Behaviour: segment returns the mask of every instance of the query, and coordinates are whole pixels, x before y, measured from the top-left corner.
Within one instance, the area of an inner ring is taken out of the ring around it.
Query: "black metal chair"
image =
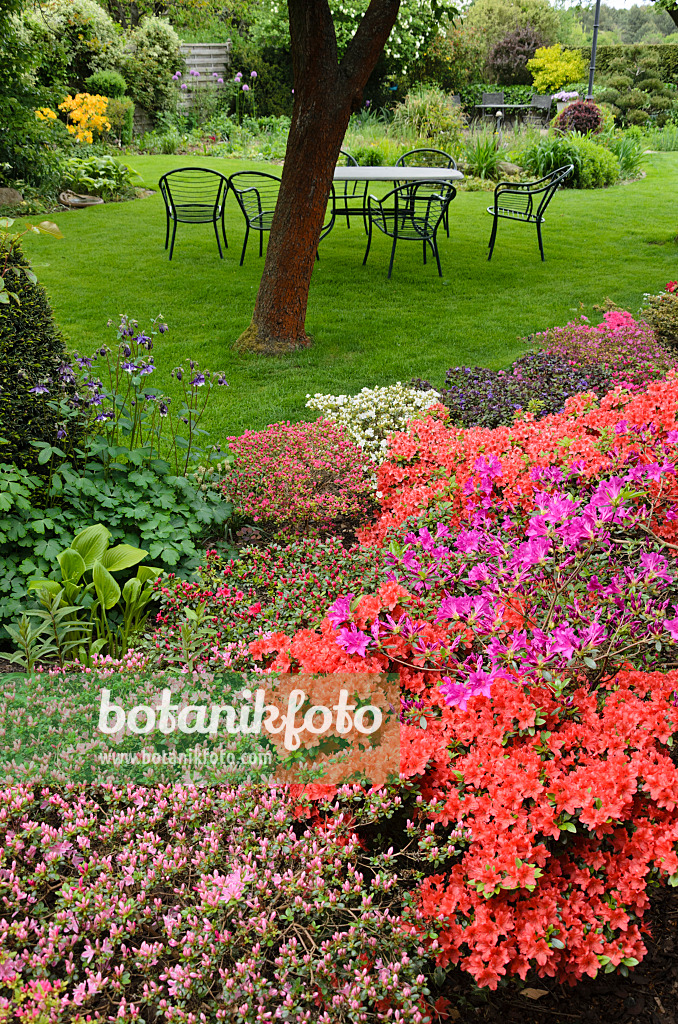
[[[231,175],[229,183],[244,216],[246,224],[246,232],[240,262],[243,265],[250,229],[259,231],[259,256],[263,256],[263,233],[270,230],[277,202],[281,179],[276,176],[264,172],[244,171]]]
[[[335,217],[345,217],[347,225],[350,229],[350,217],[360,217],[366,229],[366,218],[365,209],[368,181],[344,181],[342,189],[335,189],[334,208]],[[336,166],[345,166],[358,167],[359,165],[356,159],[346,151],[342,149]]]
[[[396,161],[395,166],[404,166],[429,167],[457,169],[457,163],[451,155],[441,150],[429,148],[422,148],[413,150],[401,155]],[[447,235],[449,239],[449,228],[448,209],[445,210],[444,224]],[[437,182],[429,186],[431,192],[437,192]],[[396,182],[396,186],[400,185],[400,182]]]
[[[528,124],[535,126],[548,126],[553,98],[549,95],[540,95],[534,94],[531,98],[530,107],[526,112],[525,119]]]
[[[228,249],[224,220],[224,206],[229,184],[228,178],[216,171],[204,168],[188,167],[171,171],[162,176],[159,182],[159,187],[165,203],[166,221],[166,232],[165,249],[170,248],[168,259],[172,258],[178,222],[187,223],[213,223],[220,256],[223,258],[217,223],[220,219],[224,245]],[[171,244],[169,242],[169,233],[171,220],[173,224]]]
[[[544,212],[559,187],[570,175],[575,167],[571,164],[557,169],[540,179],[530,183],[499,182],[494,190],[494,205],[487,208],[487,212],[493,215],[494,219],[489,245],[488,261],[491,259],[496,237],[498,219],[503,218],[535,224],[542,261],[545,261],[541,232],[541,225],[544,220]]]
[[[505,95],[502,90],[501,92],[491,93],[483,92],[481,104],[476,108],[481,110],[481,118],[494,117],[498,109],[501,113],[503,118],[505,111]]]
[[[389,279],[391,276],[396,246],[399,239],[423,242],[423,263],[427,262],[427,245],[430,245],[437,262],[439,277],[442,273],[437,242],[437,231],[449,205],[456,193],[454,186],[447,182],[422,181],[398,186],[381,199],[369,195],[367,204],[368,228],[368,240],[363,265],[366,263],[371,244],[373,225],[388,236],[393,238],[388,274]],[[431,189],[432,184],[436,189],[436,193]]]

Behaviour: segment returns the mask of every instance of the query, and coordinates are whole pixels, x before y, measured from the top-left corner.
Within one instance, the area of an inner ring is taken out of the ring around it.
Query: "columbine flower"
[[[217,384],[221,386],[229,386],[227,381],[223,375],[220,375],[217,380]]]
[[[159,333],[163,334],[167,332],[169,328],[167,324],[163,322],[161,322],[157,324]]]
[[[130,373],[136,372],[138,369],[137,365],[131,362],[127,361],[128,362],[123,362],[121,368],[127,372]]]
[[[198,373],[195,377],[190,383],[190,387],[202,387],[205,383],[205,375],[202,373]]]
[[[76,361],[81,368],[90,367],[92,366],[92,359],[88,357],[81,357],[76,359]]]
[[[159,410],[161,417],[166,417],[168,414],[168,404],[165,402],[160,402],[159,405]]]
[[[49,390],[45,387],[41,385],[39,385],[30,389],[29,388],[29,393],[41,395],[39,394],[49,394]]]
[[[137,336],[136,340],[141,347],[146,347],[151,338],[142,332]]]
[[[61,440],[67,436],[67,434],[66,430],[62,427],[60,427],[57,432],[56,437],[57,435],[57,439]]]

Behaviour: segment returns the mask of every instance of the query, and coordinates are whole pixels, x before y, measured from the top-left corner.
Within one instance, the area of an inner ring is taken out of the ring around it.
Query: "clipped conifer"
[[[0,235],[0,276],[5,280],[5,300],[0,303],[0,446],[0,461],[36,471],[41,468],[37,462],[38,450],[31,446],[34,441],[56,442],[59,415],[48,403],[75,396],[74,379],[64,341],[55,321],[45,290],[38,282],[18,242],[9,235]]]

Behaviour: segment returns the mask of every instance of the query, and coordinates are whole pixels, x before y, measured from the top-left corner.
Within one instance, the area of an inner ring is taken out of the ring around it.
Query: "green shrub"
[[[607,87],[624,92],[630,89],[633,84],[632,78],[626,75],[616,74],[612,74],[606,81]]]
[[[659,295],[648,296],[648,306],[643,311],[643,317],[651,327],[659,340],[675,350],[678,346],[678,291],[671,292],[667,291]]]
[[[61,53],[60,62],[64,64],[69,87],[83,91],[85,79],[95,71],[116,66],[122,53],[122,40],[117,27],[108,14],[93,0],[47,0],[40,8],[40,18],[54,39],[56,51]],[[56,83],[53,54],[47,52],[51,63],[46,69],[46,76]]]
[[[0,305],[0,437],[4,442],[0,449],[2,460],[34,471],[38,468],[37,453],[31,446],[34,441],[52,442],[57,430],[57,417],[37,396],[34,388],[45,389],[51,394],[66,395],[73,393],[61,368],[69,362],[65,345],[55,322],[44,288],[39,285],[19,244],[6,234],[0,234],[0,274],[18,297],[18,302],[12,301]]]
[[[127,81],[129,93],[137,104],[150,112],[172,109],[176,105],[177,91],[171,76],[177,72],[186,70],[185,60],[181,52],[179,37],[167,19],[147,16],[129,36],[129,41],[117,67]]]
[[[616,156],[604,147],[577,133],[572,133],[562,137],[548,136],[531,143],[515,155],[523,167],[537,177],[541,177],[562,166],[573,164],[574,170],[569,179],[563,184],[567,187],[582,188],[593,188],[607,186],[619,181],[619,162]]]
[[[432,40],[412,67],[410,74],[410,82],[437,86],[447,93],[459,93],[463,87],[482,78],[485,56],[485,42],[481,32],[465,23],[458,27],[449,28],[445,34],[440,33]]]
[[[84,83],[87,90],[90,94],[104,96],[110,99],[118,99],[125,95],[127,84],[122,75],[115,71],[109,70],[102,70],[94,73],[87,78]]]
[[[462,110],[458,104],[453,103],[452,98],[436,87],[417,87],[409,92],[404,101],[396,106],[393,116],[393,130],[435,143],[437,147],[454,151],[460,147],[465,120]]]
[[[100,196],[106,199],[121,198],[131,198],[134,194],[132,178],[139,175],[125,164],[111,156],[91,156],[84,158],[71,157],[65,160],[62,165],[63,171],[63,182],[65,186],[77,192]]]
[[[131,144],[133,135],[134,111],[135,107],[131,99],[125,97],[109,99],[106,111],[106,116],[111,126],[110,135],[120,140],[125,145]]]

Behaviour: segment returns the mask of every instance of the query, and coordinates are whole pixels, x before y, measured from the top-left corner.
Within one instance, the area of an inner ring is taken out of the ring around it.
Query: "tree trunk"
[[[279,195],[271,229],[264,269],[250,326],[237,341],[238,350],[276,354],[307,346],[312,342],[304,330],[310,282],[332,185],[333,174],[352,110],[360,109],[363,89],[397,18],[400,0],[372,0],[341,62],[338,58],[334,24],[327,0],[288,0],[295,87],[295,99]]]

